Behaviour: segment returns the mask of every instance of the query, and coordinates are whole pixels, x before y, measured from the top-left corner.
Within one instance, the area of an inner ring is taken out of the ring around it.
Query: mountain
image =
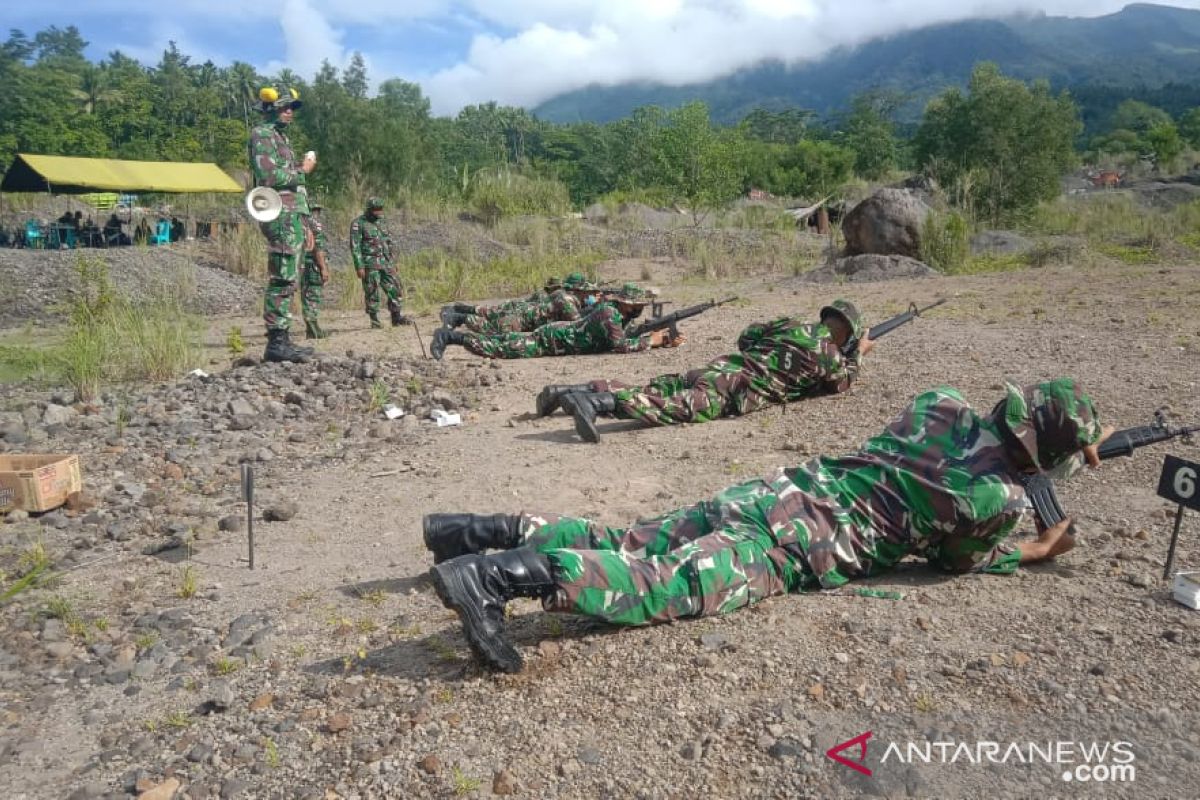
[[[1114,14],[1095,18],[1032,16],[995,20],[974,20],[931,26],[831,52],[819,60],[790,66],[773,60],[709,82],[683,86],[637,83],[609,87],[593,86],[560,95],[533,109],[537,116],[554,122],[609,121],[626,116],[636,107],[648,104],[673,107],[696,100],[706,101],[716,121],[734,123],[756,107],[774,110],[801,106],[824,114],[847,107],[850,97],[873,88],[896,89],[909,98],[900,116],[915,120],[929,99],[948,86],[964,85],[977,61],[996,61],[1005,74],[1027,79],[1046,78],[1057,88],[1084,88],[1096,98],[1139,96],[1173,86],[1167,93],[1179,102],[1200,105],[1200,91],[1190,88],[1200,84],[1200,11],[1159,5],[1133,4]],[[1097,115],[1085,108],[1085,122]]]

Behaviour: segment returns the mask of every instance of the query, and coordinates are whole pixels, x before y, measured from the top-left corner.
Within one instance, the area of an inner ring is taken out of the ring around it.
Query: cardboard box
[[[53,455],[30,454],[26,455],[0,455],[0,514],[19,508],[29,512],[47,511],[65,504],[69,495],[82,490],[81,468],[78,455]]]

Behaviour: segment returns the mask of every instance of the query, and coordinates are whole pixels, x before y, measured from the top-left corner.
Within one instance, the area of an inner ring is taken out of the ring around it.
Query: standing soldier
[[[318,317],[323,298],[323,287],[330,279],[327,262],[326,240],[320,212],[324,207],[315,200],[310,203],[312,213],[308,220],[313,236],[313,249],[305,252],[305,260],[301,286],[302,310],[306,327],[306,339],[321,339],[328,338],[328,334],[319,327]]]
[[[412,321],[402,314],[403,289],[392,263],[392,240],[381,216],[383,201],[377,197],[370,197],[367,202],[365,213],[352,222],[350,233],[350,243],[354,266],[364,290],[366,310],[371,322],[371,328],[382,328],[378,316],[381,289],[386,295],[392,326],[408,325]]]
[[[315,154],[309,153],[299,165],[285,130],[293,120],[295,110],[302,105],[295,89],[281,91],[274,87],[264,87],[259,94],[265,121],[251,130],[249,145],[250,161],[256,187],[268,187],[279,193],[283,208],[277,218],[259,225],[268,242],[268,282],[265,290],[264,315],[268,341],[264,355],[264,361],[275,362],[285,361],[304,362],[313,353],[311,348],[293,346],[290,341],[291,301],[295,292],[304,251],[311,246],[311,233],[306,224],[310,211],[306,194],[305,180],[315,167]]]

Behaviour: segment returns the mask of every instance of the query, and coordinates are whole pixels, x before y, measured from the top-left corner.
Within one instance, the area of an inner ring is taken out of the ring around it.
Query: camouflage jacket
[[[522,303],[506,313],[516,314],[520,320],[520,330],[532,331],[541,326],[552,322],[573,321],[578,320],[582,315],[581,311],[582,305],[573,294],[562,290],[557,290],[549,295],[535,301]]]
[[[350,247],[355,269],[383,269],[390,265],[392,258],[392,239],[382,219],[370,220],[364,214],[353,221],[350,231]]]
[[[1019,564],[1019,552],[1007,539],[1031,506],[1016,468],[1006,456],[998,428],[991,418],[974,412],[955,388],[943,387],[919,394],[882,433],[868,440],[856,454],[842,457],[819,457],[792,469],[781,469],[768,481],[777,500],[792,523],[797,545],[823,587],[835,587],[852,578],[884,572],[909,554],[921,555],[933,565],[951,572],[980,571],[1011,574]]]
[[[624,328],[626,322],[614,304],[600,301],[589,313],[577,320],[551,323],[537,328],[533,334],[548,353],[557,354],[595,353],[600,352],[628,353],[650,349],[650,339],[649,335],[633,338],[627,337]]]
[[[789,318],[781,318],[768,323],[754,324],[748,327],[738,336],[738,347],[743,357],[743,368],[752,375],[751,385],[756,392],[776,402],[787,402],[818,394],[837,393],[847,391],[859,372],[859,355],[846,358],[835,343],[828,328],[821,323],[805,323]]]
[[[270,123],[264,123],[254,127],[250,133],[249,148],[250,164],[256,187],[266,187],[274,189],[279,193],[285,208],[308,216],[309,212],[305,184],[306,176],[300,166],[283,126]]]

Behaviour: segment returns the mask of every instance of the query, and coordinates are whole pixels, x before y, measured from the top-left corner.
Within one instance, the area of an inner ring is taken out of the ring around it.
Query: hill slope
[[[845,106],[850,97],[869,88],[892,88],[911,95],[904,116],[915,117],[930,97],[949,85],[964,85],[975,62],[996,61],[1005,73],[1026,79],[1047,78],[1057,87],[1100,86],[1142,90],[1200,82],[1200,11],[1136,3],[1116,13],[1099,18],[1028,17],[999,20],[975,20],[932,26],[836,51],[819,60],[793,66],[771,61],[710,82],[675,87],[646,83],[606,87],[594,86],[561,95],[533,109],[538,116],[555,122],[608,121],[628,115],[636,107],[650,104],[671,107],[695,100],[706,101],[718,122],[734,122],[754,108],[780,109],[799,106],[825,113]]]

